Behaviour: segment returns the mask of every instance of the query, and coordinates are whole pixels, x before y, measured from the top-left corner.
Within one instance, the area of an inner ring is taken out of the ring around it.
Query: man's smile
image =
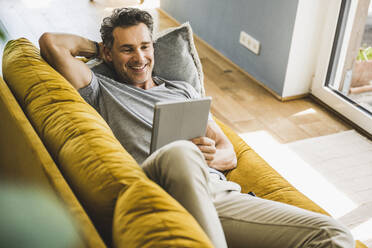
[[[139,72],[138,73],[145,71],[146,68],[148,64],[143,64],[145,65],[128,65],[128,68],[135,72]]]

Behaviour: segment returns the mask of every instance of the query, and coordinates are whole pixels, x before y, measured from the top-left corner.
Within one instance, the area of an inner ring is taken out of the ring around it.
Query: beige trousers
[[[354,247],[354,241],[349,231],[335,220],[327,216],[315,213],[282,203],[266,200],[246,194],[241,193],[241,189],[238,184],[220,179],[209,173],[202,154],[193,143],[186,141],[176,141],[158,150],[145,160],[142,166],[148,177],[157,183],[185,207],[195,218],[211,240],[215,247],[251,247],[255,248],[264,247],[272,248],[299,247],[341,247],[345,248]]]

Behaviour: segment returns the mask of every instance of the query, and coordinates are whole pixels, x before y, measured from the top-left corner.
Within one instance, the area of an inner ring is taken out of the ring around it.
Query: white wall
[[[327,5],[324,0],[299,0],[291,46],[290,51],[288,64],[284,84],[284,88],[282,94],[283,98],[309,93],[316,68],[320,47],[320,43],[324,25],[323,26],[327,13]]]

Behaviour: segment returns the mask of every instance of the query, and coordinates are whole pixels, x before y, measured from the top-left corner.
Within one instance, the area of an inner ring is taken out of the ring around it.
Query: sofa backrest
[[[0,80],[0,114],[1,118],[0,125],[0,182],[6,181],[14,187],[18,188],[31,187],[36,189],[41,188],[46,192],[49,197],[56,194],[58,201],[62,201],[62,205],[66,207],[67,212],[72,218],[76,224],[77,237],[81,238],[79,239],[77,247],[106,247],[92,223],[66,182],[38,136],[33,128],[11,92],[1,77]],[[39,208],[44,209],[42,203]]]
[[[58,73],[41,58],[38,49],[26,39],[19,39],[8,43],[4,50],[3,65],[4,78],[65,178],[91,218],[107,245],[119,247],[164,247],[211,247],[211,243],[194,218],[156,184],[149,180],[136,162],[125,150],[116,139],[107,124],[94,109],[83,100],[75,89]],[[148,220],[147,225],[141,225],[141,220]],[[114,233],[111,231],[114,223]],[[116,217],[121,221],[114,221]],[[130,199],[139,199],[134,201]]]

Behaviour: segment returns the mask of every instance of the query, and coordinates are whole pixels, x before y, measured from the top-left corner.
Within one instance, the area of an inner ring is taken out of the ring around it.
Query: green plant
[[[366,48],[360,48],[357,58],[358,61],[363,61],[372,60],[372,47],[368,47]]]
[[[1,21],[0,19],[0,41],[5,41],[7,37],[7,32],[2,22]]]
[[[0,29],[0,38],[1,40],[5,40],[6,37],[5,34],[1,28]]]

